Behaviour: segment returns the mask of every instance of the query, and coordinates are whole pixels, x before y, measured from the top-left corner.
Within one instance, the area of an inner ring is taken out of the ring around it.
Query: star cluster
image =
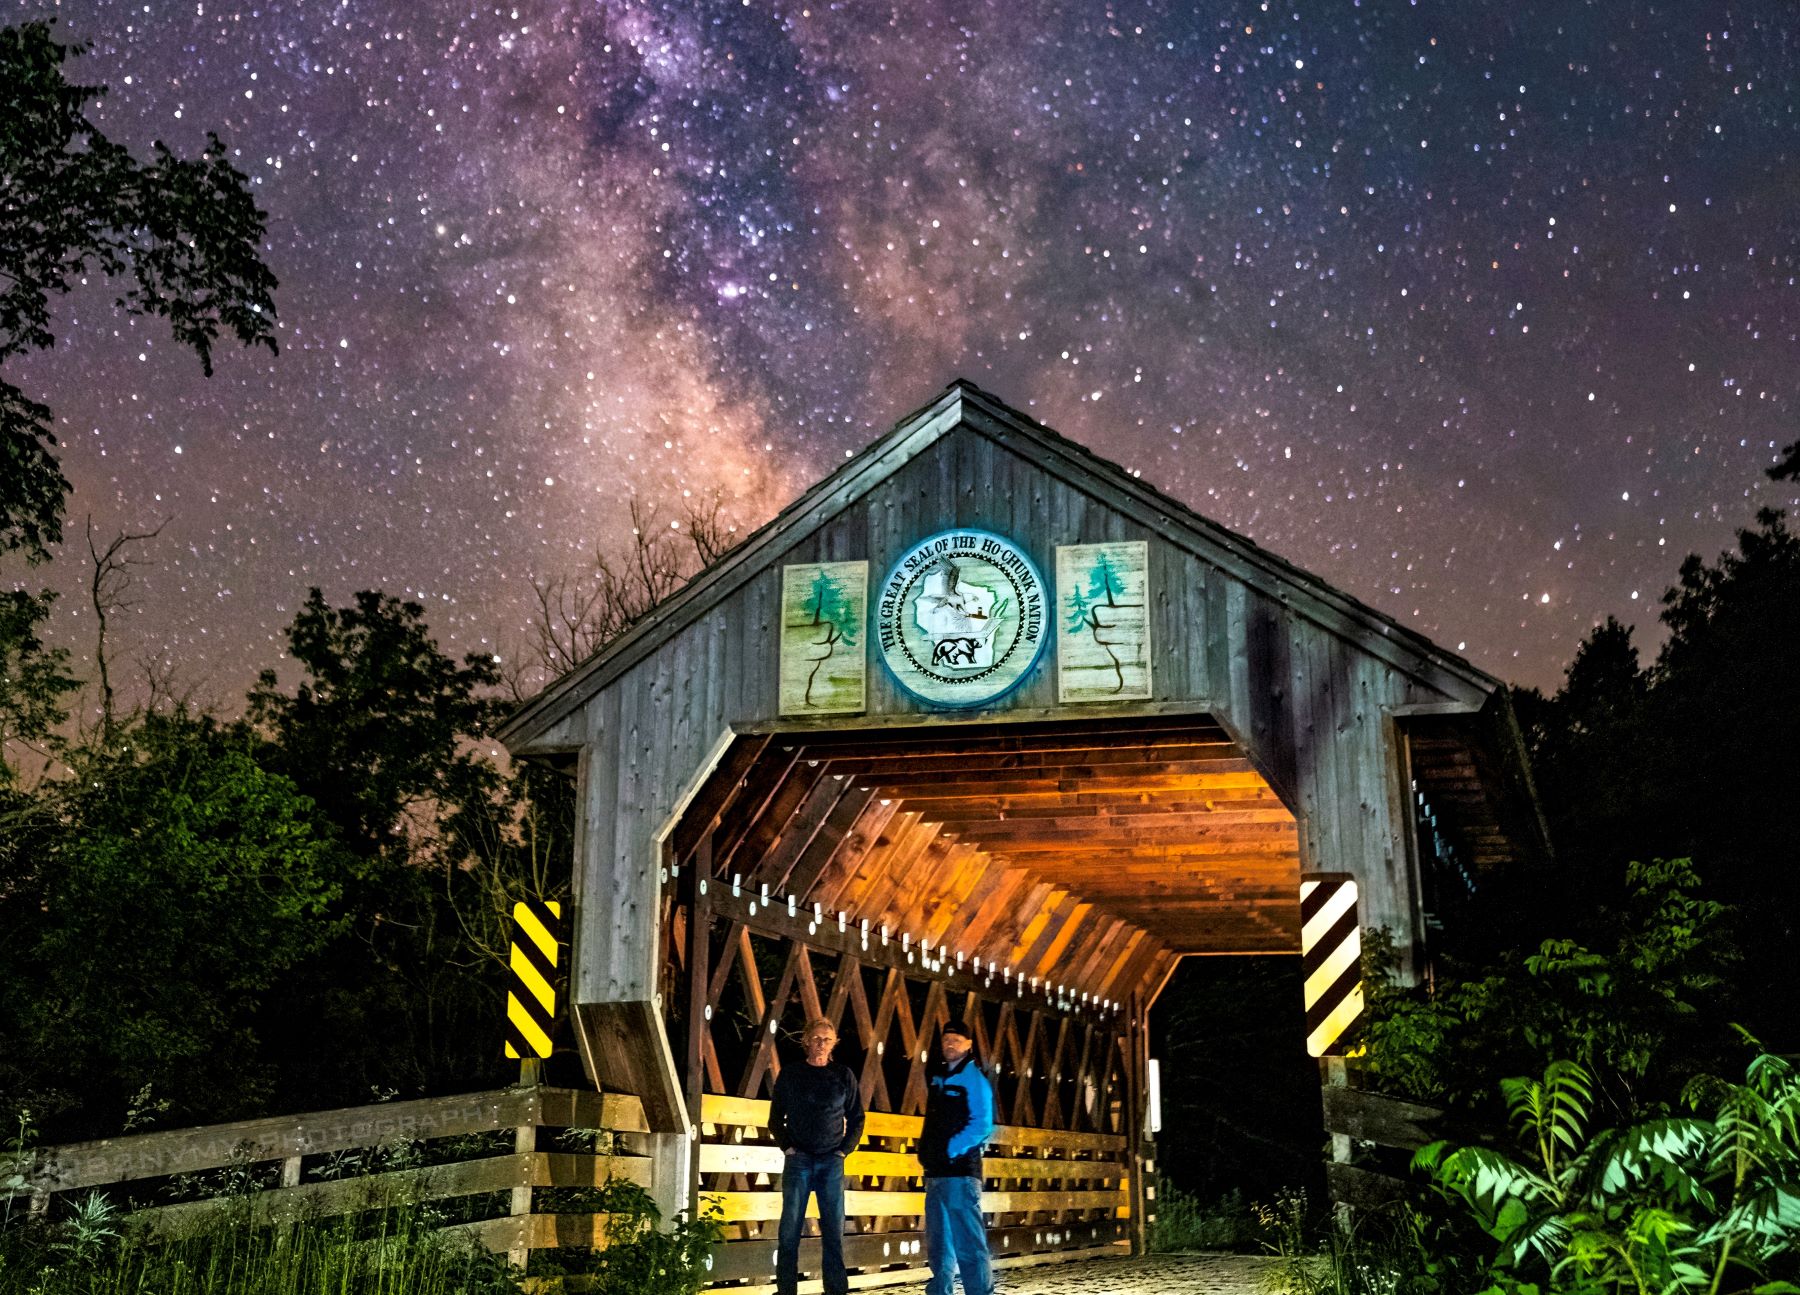
[[[190,154],[218,130],[269,216],[282,354],[227,353],[210,381],[155,323],[120,316],[98,286],[63,303],[57,348],[17,366],[15,380],[58,412],[74,531],[165,528],[144,547],[127,634],[203,694],[227,702],[267,662],[309,584],[338,601],[366,586],[419,598],[448,646],[507,653],[522,639],[532,578],[579,569],[594,548],[620,542],[633,495],[678,519],[685,500],[721,497],[740,528],[751,526],[960,374],[1507,679],[1549,685],[1589,626],[1609,613],[1648,626],[1683,553],[1722,549],[1760,505],[1800,502],[1762,473],[1800,433],[1800,20],[1786,0],[1727,5],[1373,0],[1086,4],[726,0],[530,2],[74,0],[18,5],[14,19],[55,14],[62,39],[92,43],[74,76],[111,85],[95,120],[134,148],[159,138]],[[74,543],[47,575],[65,587],[58,637],[87,642]]]

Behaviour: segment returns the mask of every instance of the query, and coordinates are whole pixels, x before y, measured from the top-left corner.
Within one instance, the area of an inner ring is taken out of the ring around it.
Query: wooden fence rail
[[[1385,1095],[1328,1083],[1322,1090],[1325,1128],[1332,1137],[1332,1158],[1326,1165],[1328,1191],[1333,1202],[1355,1208],[1376,1208],[1399,1199],[1405,1193],[1406,1181],[1390,1166],[1353,1163],[1359,1143],[1393,1151],[1412,1152],[1443,1135],[1434,1130],[1445,1114],[1440,1109]]]
[[[507,1193],[506,1215],[454,1226],[523,1263],[532,1248],[603,1245],[607,1216],[534,1214],[533,1192],[542,1188],[598,1188],[618,1179],[649,1187],[650,1160],[638,1155],[540,1151],[536,1145],[539,1129],[587,1129],[629,1134],[647,1129],[640,1102],[628,1096],[533,1086],[259,1119],[34,1149],[0,1163],[0,1177],[20,1176],[35,1212],[46,1212],[57,1194],[107,1189],[132,1196],[163,1181],[230,1170],[276,1178],[277,1187],[130,1210],[130,1223],[160,1238],[192,1235],[224,1224],[254,1226],[332,1217],[388,1206]],[[414,1167],[382,1168],[411,1143],[510,1131],[513,1145],[506,1151]],[[332,1160],[346,1153],[360,1160],[340,1177]]]

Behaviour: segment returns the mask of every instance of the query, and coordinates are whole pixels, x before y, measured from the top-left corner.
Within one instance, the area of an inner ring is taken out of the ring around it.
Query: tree
[[[144,717],[67,778],[40,789],[37,811],[0,853],[0,944],[9,952],[0,990],[0,1091],[34,1101],[53,1138],[114,1133],[129,1097],[147,1083],[172,1102],[175,1118],[193,1121],[233,1117],[257,1109],[274,1081],[252,1028],[260,995],[330,939],[337,927],[327,910],[338,894],[341,865],[333,835],[289,781],[258,766],[249,734],[188,713]]]
[[[288,631],[289,648],[303,675],[289,692],[266,670],[250,695],[249,718],[268,739],[260,758],[293,778],[338,828],[352,855],[339,908],[345,926],[332,944],[284,979],[264,1004],[264,1038],[282,1078],[276,1104],[289,1110],[365,1099],[371,1087],[408,1092],[451,1091],[505,1079],[498,1043],[497,912],[550,884],[547,869],[568,859],[568,802],[530,806],[521,774],[506,777],[480,750],[503,706],[492,694],[500,673],[492,656],[472,653],[459,663],[437,647],[419,604],[364,590],[346,607],[331,607],[314,588]]]
[[[0,788],[13,783],[18,773],[7,749],[12,745],[51,742],[67,715],[62,700],[77,688],[76,680],[68,672],[68,650],[45,645],[39,629],[48,616],[56,595],[52,592],[33,593],[17,590],[0,593]]]
[[[1627,865],[1620,900],[1596,911],[1539,901],[1555,911],[1557,933],[1530,946],[1504,948],[1490,959],[1468,965],[1446,957],[1430,991],[1397,983],[1391,939],[1377,935],[1363,945],[1370,1016],[1366,1029],[1366,1065],[1383,1090],[1479,1115],[1492,1097],[1493,1077],[1508,1070],[1540,1070],[1557,1059],[1576,1060],[1594,1076],[1595,1094],[1618,1119],[1635,1119],[1667,1108],[1685,1080],[1718,1065],[1738,1041],[1729,1028],[1728,983],[1736,967],[1724,928],[1728,915],[1722,905],[1701,895],[1702,883],[1690,860],[1677,859]]]
[[[149,164],[140,163],[87,120],[86,109],[106,88],[68,82],[63,65],[83,47],[59,44],[48,20],[0,28],[0,72],[8,91],[7,111],[0,115],[0,362],[55,344],[49,303],[92,274],[124,281],[115,304],[129,314],[165,318],[176,341],[195,352],[210,376],[214,342],[227,333],[242,344],[275,350],[274,277],[259,257],[267,217],[252,201],[246,177],[231,165],[216,134],[197,159],[183,160],[158,141]],[[56,459],[51,409],[0,380],[0,552],[21,551],[34,562],[60,541],[64,500],[70,488]]]
[[[499,682],[498,665],[490,654],[468,654],[460,665],[439,650],[425,623],[422,606],[373,591],[357,592],[352,606],[332,609],[314,587],[287,633],[290,651],[305,673],[292,695],[281,691],[276,671],[264,670],[249,697],[249,715],[272,739],[267,759],[308,792],[359,851],[370,854],[401,844],[414,811],[431,815],[493,794],[496,771],[466,744],[485,738],[501,712],[499,703],[485,692]]]
[[[1667,638],[1651,667],[1640,669],[1629,631],[1610,620],[1583,642],[1562,689],[1548,700],[1526,694],[1521,708],[1566,886],[1564,902],[1579,908],[1618,900],[1628,859],[1659,856],[1691,856],[1707,895],[1736,907],[1731,937],[1743,951],[1746,985],[1778,983],[1800,929],[1786,896],[1794,858],[1791,822],[1793,789],[1800,784],[1800,754],[1792,735],[1800,726],[1800,676],[1793,645],[1800,640],[1800,541],[1780,511],[1765,509],[1738,535],[1737,546],[1710,564],[1690,554],[1662,601]],[[1746,994],[1740,1006],[1747,1024],[1778,1047],[1800,1044],[1793,1015],[1771,994]]]
[[[505,681],[515,701],[522,701],[539,687],[562,676],[632,628],[697,572],[719,558],[734,542],[735,527],[724,521],[722,501],[716,495],[702,506],[690,501],[681,522],[666,528],[656,525],[657,509],[634,498],[629,506],[633,537],[629,554],[622,559],[597,548],[586,573],[533,578],[531,583],[537,607],[522,660],[515,662]]]

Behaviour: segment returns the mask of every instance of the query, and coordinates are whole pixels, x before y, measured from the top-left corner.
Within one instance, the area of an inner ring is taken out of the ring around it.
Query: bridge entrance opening
[[[865,1268],[909,1260],[919,1245],[920,1186],[911,1150],[924,1107],[926,1073],[942,1024],[960,1017],[976,1029],[978,1056],[995,1083],[1000,1132],[988,1158],[986,1203],[997,1256],[1128,1245],[1153,1210],[1154,1147],[1148,1136],[1148,1011],[1183,955],[1299,952],[1301,851],[1295,817],[1230,732],[1207,714],[1098,720],[804,729],[740,735],[725,744],[664,836],[664,1019],[688,1101],[701,1120],[693,1166],[701,1198],[719,1208],[731,1234],[714,1261],[718,1278],[767,1274],[780,1207],[781,1152],[766,1136],[767,1098],[807,1019],[832,1020],[871,1114],[864,1148],[848,1160],[849,1263]]]

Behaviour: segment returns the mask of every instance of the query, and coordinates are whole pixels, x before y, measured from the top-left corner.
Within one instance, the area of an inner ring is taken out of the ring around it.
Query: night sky
[[[960,375],[1512,682],[1553,684],[1581,636],[1609,612],[1653,630],[1658,598],[1689,550],[1714,556],[1761,505],[1800,502],[1762,473],[1800,432],[1800,11],[1788,0],[1757,4],[1404,0],[1143,5],[1091,3],[429,3],[425,0],[88,0],[12,7],[12,19],[57,13],[62,37],[93,43],[71,75],[112,85],[96,122],[140,150],[158,136],[190,155],[217,129],[269,215],[282,353],[226,351],[211,381],[158,323],[121,318],[98,291],[62,303],[57,349],[8,368],[11,379],[56,409],[73,495],[68,546],[50,567],[4,576],[66,588],[57,638],[86,650],[84,516],[103,533],[154,528],[125,628],[128,653],[161,656],[201,698],[233,707],[314,583],[336,602],[367,586],[422,600],[446,647],[512,652],[523,642],[530,578],[579,569],[595,545],[616,545],[633,494],[678,516],[684,495],[720,492],[745,530]]]

